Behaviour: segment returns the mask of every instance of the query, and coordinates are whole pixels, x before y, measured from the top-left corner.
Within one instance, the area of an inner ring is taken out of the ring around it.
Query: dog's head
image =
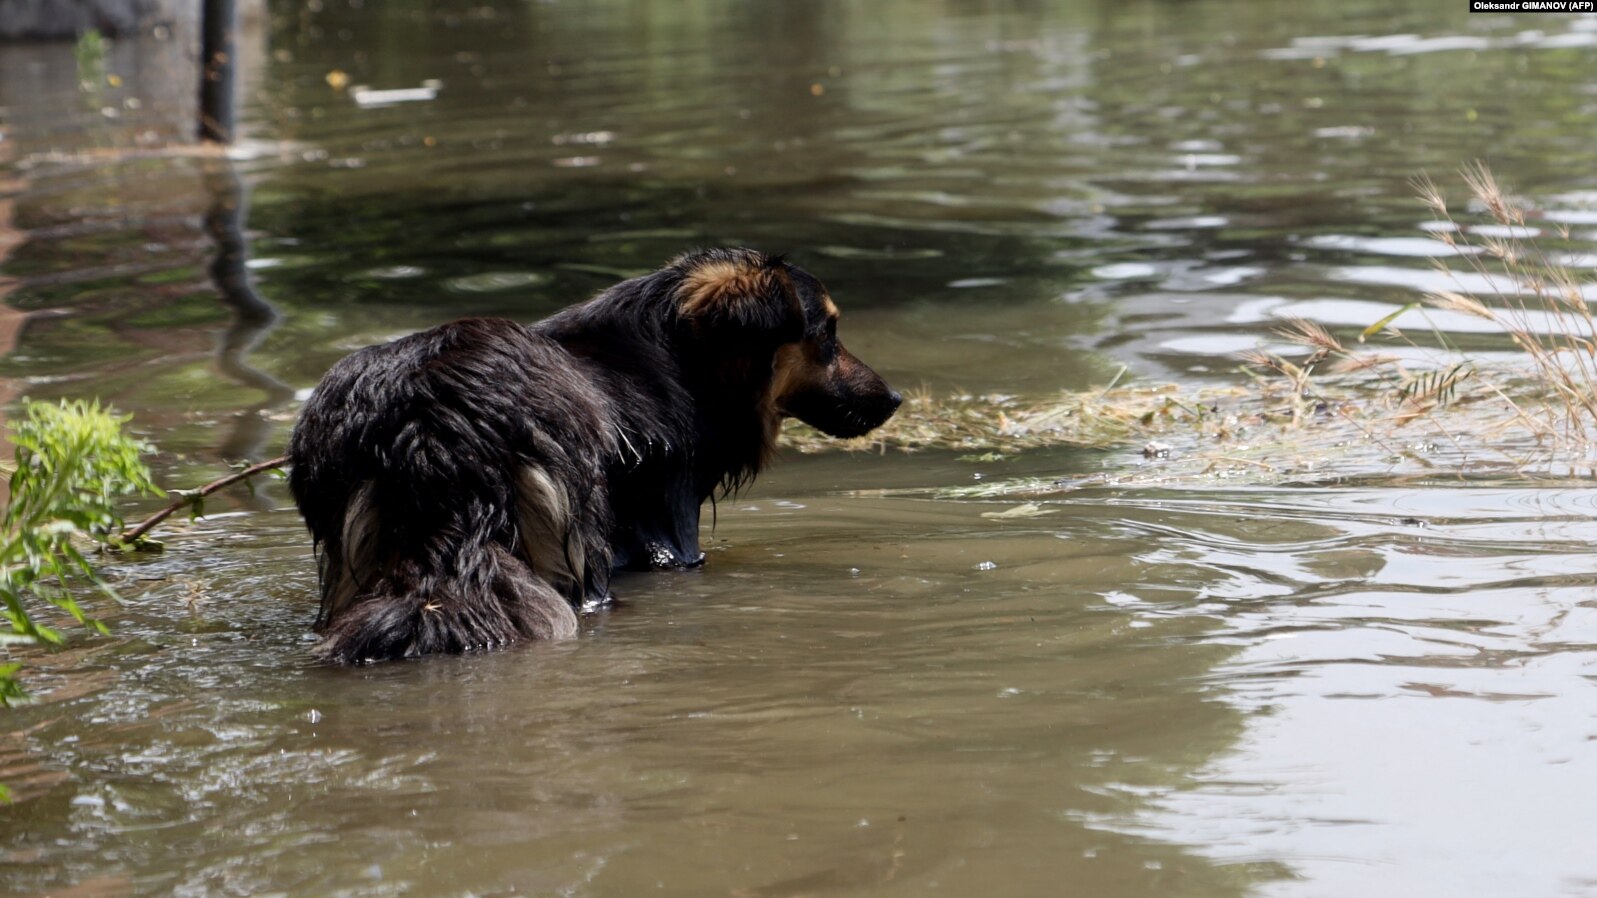
[[[834,437],[860,436],[883,424],[901,404],[901,398],[877,373],[846,350],[837,336],[839,312],[820,280],[779,258],[748,250],[711,250],[685,257],[674,263],[683,276],[678,292],[678,314],[699,341],[730,363],[743,366],[760,392],[760,406],[772,429],[785,417],[794,417]]]

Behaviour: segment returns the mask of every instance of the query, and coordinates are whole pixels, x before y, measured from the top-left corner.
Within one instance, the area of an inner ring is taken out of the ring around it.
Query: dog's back
[[[511,321],[472,318],[357,352],[335,365],[307,404],[291,439],[291,488],[321,552],[320,658],[343,663],[490,648],[518,641],[573,635],[578,627],[574,607],[586,596],[605,596],[610,573],[609,510],[597,485],[604,481],[604,460],[614,456],[614,432],[606,398],[573,369],[571,357],[557,344]]]

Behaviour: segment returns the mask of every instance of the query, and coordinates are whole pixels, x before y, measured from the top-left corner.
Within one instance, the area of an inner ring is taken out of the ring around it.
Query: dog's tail
[[[577,618],[570,600],[532,570],[528,563],[499,543],[489,542],[456,548],[454,557],[442,565],[433,555],[399,557],[376,581],[352,595],[337,611],[324,606],[323,637],[312,653],[321,661],[344,664],[405,658],[434,653],[458,653],[494,648],[525,640],[569,637],[577,633]]]

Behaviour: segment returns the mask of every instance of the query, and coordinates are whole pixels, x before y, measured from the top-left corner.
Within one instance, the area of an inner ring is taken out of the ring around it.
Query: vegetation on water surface
[[[1550,464],[1572,466],[1588,463],[1597,441],[1597,323],[1588,298],[1595,286],[1576,272],[1576,258],[1548,254],[1524,206],[1505,193],[1485,166],[1476,163],[1462,172],[1472,196],[1471,211],[1489,220],[1484,225],[1460,225],[1437,187],[1428,178],[1415,182],[1422,200],[1437,218],[1433,233],[1460,263],[1432,262],[1455,288],[1432,291],[1344,339],[1313,321],[1285,318],[1273,333],[1279,344],[1244,353],[1238,359],[1251,376],[1242,386],[1183,387],[1177,385],[1110,387],[1038,399],[991,396],[913,394],[887,426],[842,446],[850,450],[954,450],[977,462],[1024,450],[1058,446],[1106,448],[1141,444],[1147,465],[1120,480],[1244,474],[1276,479],[1312,472],[1415,460],[1427,468],[1446,455],[1451,469],[1486,462],[1522,471]],[[1513,359],[1486,363],[1456,346],[1439,326],[1412,336],[1397,326],[1400,319],[1427,319],[1428,309],[1487,321],[1519,351]],[[803,426],[789,426],[785,439],[801,452],[823,451],[838,444]],[[1374,340],[1384,341],[1390,352],[1369,347]]]

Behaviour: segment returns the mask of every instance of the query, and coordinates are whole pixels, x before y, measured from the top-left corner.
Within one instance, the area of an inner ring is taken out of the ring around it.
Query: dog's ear
[[[700,337],[748,340],[752,338],[773,347],[802,339],[805,325],[804,307],[781,258],[745,251],[718,251],[685,258],[678,263],[683,273],[677,292],[678,314]]]

